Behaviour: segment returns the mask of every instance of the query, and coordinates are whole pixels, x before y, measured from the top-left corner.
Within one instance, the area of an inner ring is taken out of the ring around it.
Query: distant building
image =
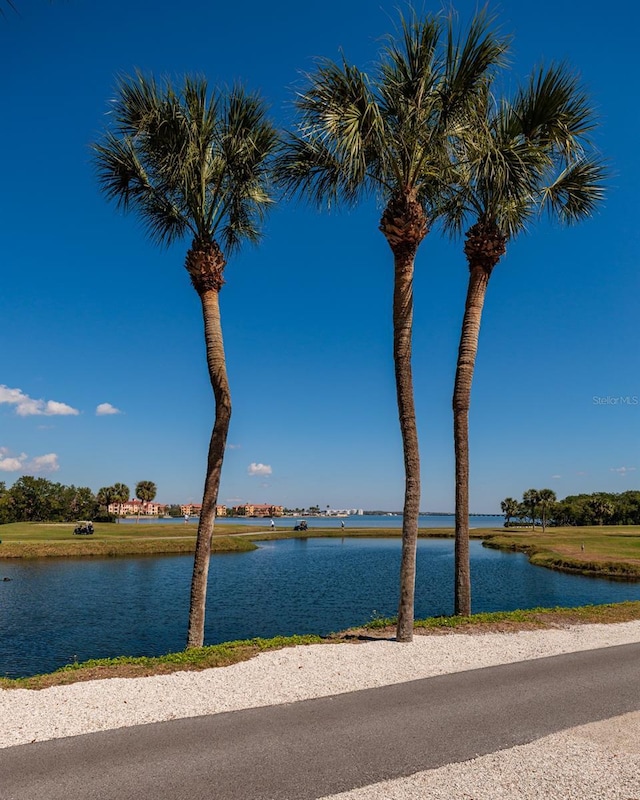
[[[196,504],[190,503],[180,505],[181,512],[185,516],[193,516],[200,517],[202,509],[202,504]],[[224,505],[216,505],[216,517],[222,517],[227,515],[227,507]]]
[[[245,504],[233,507],[232,514],[237,516],[258,517],[265,517],[282,516],[284,512],[284,507],[279,505],[261,504]]]
[[[202,504],[197,504],[190,503],[188,504],[183,504],[180,506],[182,514],[185,516],[198,516],[199,518],[202,508]]]
[[[108,507],[108,512],[118,516],[130,516],[139,514],[142,516],[159,516],[164,514],[166,510],[166,505],[154,502],[142,501],[136,498],[123,503],[111,503]]]

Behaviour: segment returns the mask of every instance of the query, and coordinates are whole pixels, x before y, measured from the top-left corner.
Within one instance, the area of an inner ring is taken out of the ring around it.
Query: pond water
[[[15,677],[47,672],[76,660],[124,655],[157,655],[183,649],[185,643],[192,563],[190,555],[115,559],[91,559],[0,562],[0,676]],[[364,623],[376,615],[396,615],[401,542],[397,539],[315,539],[261,542],[258,550],[248,553],[216,555],[211,560],[207,609],[206,644],[253,637],[311,633],[324,634]],[[471,555],[474,612],[640,600],[640,583],[621,582],[567,575],[531,566],[523,554],[491,550],[472,540]],[[453,613],[453,540],[449,539],[419,540],[416,594],[416,617]]]

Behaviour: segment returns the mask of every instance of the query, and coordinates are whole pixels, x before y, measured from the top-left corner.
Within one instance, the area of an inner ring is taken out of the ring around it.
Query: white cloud
[[[55,401],[47,401],[44,406],[44,410],[37,412],[47,416],[66,415],[77,415],[81,412],[67,404]],[[36,402],[40,403],[43,401],[38,401]]]
[[[227,449],[232,450],[236,450],[241,448],[241,446],[242,445],[229,443],[228,445],[227,443]]]
[[[624,466],[616,468],[610,468],[610,471],[615,472],[624,477],[628,472],[632,472],[636,470],[636,467],[631,466],[631,467]]]
[[[36,457],[29,463],[28,468],[30,472],[54,472],[59,470],[58,456],[54,453],[51,453]]]
[[[26,454],[22,454],[18,457],[11,457],[7,448],[2,447],[0,450],[0,471],[12,472],[17,471],[23,468],[23,465],[27,458]]]
[[[11,456],[8,448],[0,447],[0,471],[11,472],[23,471],[25,473],[56,472],[59,468],[58,457],[56,453],[51,453],[35,457],[29,461],[27,453],[22,453],[18,456]]]
[[[562,475],[557,474],[550,476],[554,479],[561,479],[562,477]]]
[[[81,412],[65,403],[32,398],[25,394],[19,389],[12,389],[4,385],[0,385],[0,404],[7,404],[15,406],[16,414],[20,416],[29,416],[42,415],[47,416],[70,415],[77,415]]]
[[[253,462],[249,466],[247,471],[250,476],[263,476],[272,474],[272,469],[270,465],[266,465],[261,463],[257,463]]]
[[[97,416],[118,414],[122,413],[120,410],[109,403],[100,403],[96,408],[95,412]]]

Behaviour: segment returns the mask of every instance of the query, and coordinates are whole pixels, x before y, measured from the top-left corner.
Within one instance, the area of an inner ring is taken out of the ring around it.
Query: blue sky
[[[10,484],[23,473],[91,487],[153,479],[161,502],[199,501],[214,407],[206,372],[199,302],[183,267],[187,243],[162,251],[149,242],[134,217],[124,217],[98,193],[88,147],[102,130],[117,74],[138,69],[160,75],[206,74],[211,84],[240,80],[266,97],[277,125],[287,124],[293,87],[318,56],[345,57],[366,70],[397,19],[397,0],[326,0],[321,5],[247,0],[232,4],[187,0],[181,4],[122,0],[99,4],[81,0],[15,0],[20,12],[0,18],[0,62],[2,81],[0,260],[1,264],[0,479]],[[493,6],[505,31],[514,34],[512,85],[535,64],[565,60],[579,70],[602,119],[596,141],[613,168],[607,200],[595,218],[568,230],[542,222],[510,245],[489,286],[473,390],[471,421],[471,509],[478,513],[499,511],[499,500],[532,487],[552,487],[558,494],[639,488],[640,399],[638,186],[640,182],[637,40],[640,9],[629,0],[608,6],[571,0],[507,1]],[[403,476],[391,352],[392,261],[377,224],[382,210],[370,201],[353,211],[324,214],[293,204],[280,204],[268,219],[262,245],[230,258],[220,302],[234,409],[219,501],[401,509]],[[459,242],[446,242],[434,231],[423,242],[416,262],[414,376],[422,461],[423,510],[453,511],[453,464],[450,401],[468,271]],[[455,7],[467,21],[476,3],[460,0]]]

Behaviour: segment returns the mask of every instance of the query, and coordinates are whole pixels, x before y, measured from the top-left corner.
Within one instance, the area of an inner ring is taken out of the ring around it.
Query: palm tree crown
[[[99,504],[105,506],[105,510],[108,514],[109,509],[109,505],[115,501],[115,492],[113,486],[106,487],[101,487],[98,491],[96,495],[96,499]]]
[[[589,135],[596,124],[593,109],[576,76],[563,65],[554,65],[547,69],[534,69],[525,86],[521,87],[513,100],[494,101],[488,87],[476,109],[472,124],[463,131],[463,135],[451,138],[455,167],[454,192],[443,214],[446,228],[457,233],[470,224],[493,229],[504,243],[524,230],[530,220],[542,210],[564,223],[574,223],[593,213],[604,196],[603,182],[606,172],[600,157],[594,153]]]
[[[151,481],[140,481],[136,486],[136,497],[144,502],[151,502],[155,498],[157,491],[156,484]]]
[[[307,76],[309,86],[295,99],[299,117],[296,131],[288,135],[283,156],[277,166],[277,175],[285,189],[305,197],[320,206],[330,207],[340,202],[353,206],[365,195],[376,194],[388,206],[394,203],[418,203],[431,221],[436,215],[436,205],[447,178],[446,141],[448,136],[467,116],[476,95],[490,71],[500,65],[507,46],[506,40],[496,37],[489,29],[491,21],[483,12],[474,18],[464,41],[456,40],[453,21],[431,15],[420,21],[414,14],[409,20],[401,19],[399,36],[388,39],[373,79],[343,58],[340,64],[327,59],[321,60],[315,73]],[[390,245],[399,238],[389,229]]]
[[[111,113],[114,125],[94,147],[100,185],[106,195],[126,211],[136,211],[151,238],[161,244],[169,244],[187,234],[197,241],[208,242],[216,240],[225,252],[232,253],[245,240],[256,243],[260,237],[260,226],[266,210],[273,201],[269,193],[269,174],[266,159],[276,145],[276,132],[266,117],[265,106],[258,96],[249,94],[240,86],[208,96],[207,81],[201,78],[186,77],[179,93],[168,80],[162,88],[154,80],[137,73],[135,78],[121,78]]]

